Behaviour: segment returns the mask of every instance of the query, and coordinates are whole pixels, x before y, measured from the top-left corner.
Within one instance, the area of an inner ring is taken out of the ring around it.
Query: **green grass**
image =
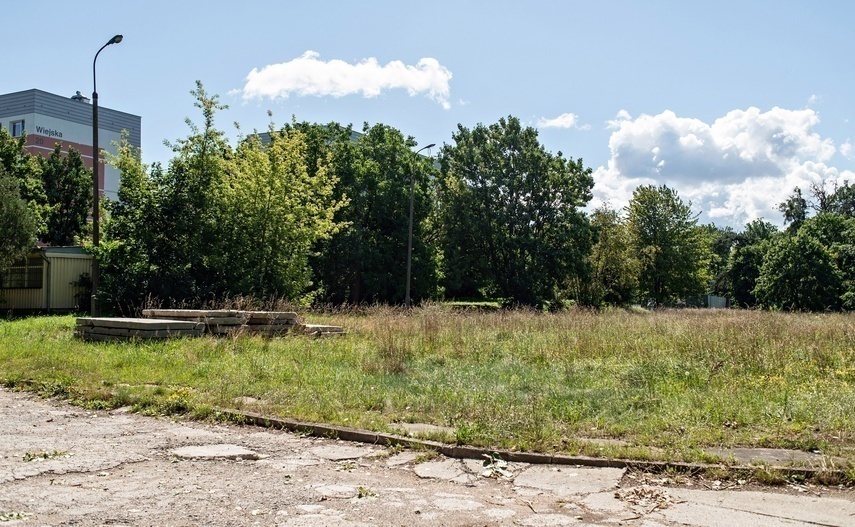
[[[163,342],[85,343],[73,338],[74,317],[42,317],[0,322],[0,381],[8,386],[25,386],[50,396],[60,396],[97,409],[130,405],[143,412],[208,415],[213,407],[242,407],[278,416],[387,431],[397,422],[419,422],[451,427],[458,442],[495,448],[668,460],[707,461],[706,446],[759,446],[814,450],[855,462],[855,315],[818,315],[719,310],[569,312],[554,314],[524,311],[457,311],[445,306],[432,305],[409,312],[386,308],[312,315],[319,322],[344,325],[349,333],[345,337],[264,339],[259,337],[181,339]],[[622,440],[601,445],[590,440],[599,438]]]

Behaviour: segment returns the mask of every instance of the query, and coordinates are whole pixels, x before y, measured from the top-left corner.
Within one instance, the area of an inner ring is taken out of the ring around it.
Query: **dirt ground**
[[[486,466],[475,460],[456,460],[419,452],[306,437],[274,430],[143,417],[121,409],[111,412],[91,411],[21,393],[0,389],[0,525],[221,526],[266,525],[291,526],[486,526],[635,525],[649,527],[685,525],[802,525],[855,526],[855,494],[827,489],[729,489],[685,480],[679,487],[615,469],[516,464]]]

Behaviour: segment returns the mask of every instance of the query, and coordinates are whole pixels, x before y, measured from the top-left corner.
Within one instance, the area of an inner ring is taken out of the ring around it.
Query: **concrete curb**
[[[489,449],[475,446],[453,445],[433,441],[417,439],[397,435],[326,424],[272,417],[250,412],[219,408],[214,408],[223,416],[234,422],[307,434],[312,436],[338,439],[355,442],[388,446],[400,446],[433,450],[449,458],[482,460],[493,454],[498,454],[504,461],[534,464],[550,464],[616,468],[626,468],[657,473],[669,471],[692,474],[697,474],[713,468],[724,468],[730,471],[753,471],[764,468],[777,471],[789,476],[799,476],[809,479],[813,479],[821,475],[845,479],[845,471],[837,469],[826,469],[790,466],[734,465],[614,459]]]

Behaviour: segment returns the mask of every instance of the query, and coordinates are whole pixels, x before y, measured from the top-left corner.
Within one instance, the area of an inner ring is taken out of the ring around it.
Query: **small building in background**
[[[92,255],[86,253],[82,247],[39,247],[30,252],[27,256],[0,273],[0,311],[17,311],[62,312],[85,311],[89,308],[91,289]]]
[[[92,128],[92,106],[88,98],[78,93],[68,98],[36,89],[23,91],[0,95],[0,126],[6,128],[14,138],[26,134],[26,150],[33,154],[50,155],[57,143],[61,143],[61,150],[66,153],[70,146],[80,152],[87,167],[91,169],[93,165]],[[123,131],[127,131],[129,144],[139,148],[141,144],[141,117],[104,107],[99,105],[99,150],[115,154],[117,150],[113,143],[118,143]],[[120,179],[119,171],[110,165],[105,165],[99,176],[99,187],[105,196],[116,199]],[[103,152],[99,157],[103,162]]]

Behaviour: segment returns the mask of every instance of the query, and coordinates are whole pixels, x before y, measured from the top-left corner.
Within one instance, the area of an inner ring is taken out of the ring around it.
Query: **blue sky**
[[[279,125],[292,119],[322,122],[388,124],[415,138],[420,145],[449,143],[458,123],[470,127],[511,115],[538,129],[546,148],[582,160],[595,171],[594,203],[623,207],[637,184],[669,184],[701,214],[701,221],[740,228],[756,216],[781,224],[775,207],[796,186],[855,179],[855,45],[850,26],[855,17],[855,3],[843,1],[579,1],[287,2],[228,1],[62,2],[47,0],[36,9],[24,2],[4,4],[4,43],[0,93],[36,88],[59,94],[92,93],[91,64],[95,51],[115,33],[124,34],[124,42],[104,50],[98,58],[98,88],[101,105],[142,116],[143,160],[167,161],[172,153],[162,142],[186,136],[185,117],[200,120],[189,93],[197,79],[231,108],[219,115],[218,126],[236,137],[232,122],[239,122],[244,132],[267,129],[269,109]]]

